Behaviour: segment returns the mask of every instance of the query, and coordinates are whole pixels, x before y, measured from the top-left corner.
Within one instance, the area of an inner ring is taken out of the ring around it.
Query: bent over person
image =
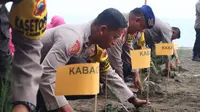
[[[85,24],[77,25],[70,25],[68,24],[59,26],[55,28],[49,29],[41,40],[43,43],[42,57],[42,61],[41,63],[44,68],[44,70],[42,78],[40,85],[40,90],[45,102],[47,110],[53,110],[57,109],[63,112],[68,112],[73,110],[71,108],[64,96],[55,96],[55,90],[54,92],[55,87],[56,67],[59,66],[66,65],[72,56],[76,56],[74,55],[80,56],[85,54],[92,45],[97,44],[100,48],[105,49],[112,46],[115,42],[122,34],[122,33],[127,26],[127,22],[123,16],[117,9],[109,8],[100,13],[94,21]]]

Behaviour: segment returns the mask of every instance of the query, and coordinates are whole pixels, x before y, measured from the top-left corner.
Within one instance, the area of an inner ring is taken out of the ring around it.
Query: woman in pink
[[[60,25],[65,24],[65,22],[64,18],[63,18],[59,16],[53,16],[50,23],[46,25],[46,29],[48,29],[59,26]],[[10,39],[9,48],[12,54],[13,55],[14,55],[15,49],[14,48],[14,44],[12,42],[12,29],[11,28],[9,29],[10,35]]]
[[[66,24],[64,20],[65,19],[59,16],[53,16],[53,18],[52,18],[50,23],[46,25],[47,30],[48,29],[59,26],[59,25]]]

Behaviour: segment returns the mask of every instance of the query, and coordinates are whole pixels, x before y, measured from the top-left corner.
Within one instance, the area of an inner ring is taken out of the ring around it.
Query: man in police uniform
[[[42,66],[44,67],[44,71],[40,85],[40,90],[44,99],[46,106],[47,110],[51,110],[58,109],[64,112],[68,112],[73,111],[64,96],[55,96],[54,91],[55,87],[56,67],[59,66],[66,65],[71,57],[76,55],[84,58],[88,58],[94,54],[90,51],[95,47],[101,48],[105,49],[112,46],[115,42],[122,34],[122,33],[127,26],[127,22],[123,16],[117,9],[109,8],[100,13],[96,19],[92,22],[86,24],[78,25],[62,25],[58,27],[47,30],[46,34],[41,40],[43,44],[42,55]],[[108,85],[111,85],[111,82],[119,86],[117,87],[122,88],[121,91],[117,91],[116,94],[121,94],[128,90],[128,95],[120,98],[124,100],[128,100],[130,96],[134,96],[132,92],[128,88],[124,88],[124,85],[122,86],[117,83],[111,81],[116,79],[122,83],[124,81],[120,79],[118,75],[116,76],[108,75]],[[137,103],[139,101],[134,97],[132,101]],[[91,60],[96,62],[101,60],[98,58]],[[98,56],[103,56],[104,52],[100,52]],[[112,69],[110,72],[115,73]],[[100,75],[105,78],[105,75]]]
[[[169,65],[172,69],[173,68],[172,63],[169,63],[169,61],[170,57],[166,56],[161,57],[160,59],[156,56],[155,55],[155,44],[158,43],[172,43],[172,41],[180,38],[180,33],[181,33],[179,28],[175,27],[171,27],[169,24],[164,22],[157,18],[155,20],[155,24],[153,28],[151,29],[145,30],[145,38],[147,46],[151,48],[152,50],[152,58],[155,58],[159,60],[159,61],[161,61],[156,63],[160,64],[158,63],[163,64],[165,63],[166,64],[165,71],[167,70],[168,72],[168,70]],[[178,63],[179,65],[180,61],[178,57],[178,55],[175,49],[174,51],[174,55],[176,59],[176,63]]]
[[[6,4],[6,3],[11,1],[13,2],[10,13],[9,14],[9,21],[11,25],[12,29],[12,34],[13,38],[12,40],[15,46],[15,54],[13,59],[12,68],[12,74],[11,79],[12,87],[11,85],[13,103],[14,105],[13,112],[27,112],[34,111],[36,103],[36,97],[38,90],[39,86],[39,82],[42,75],[42,66],[40,65],[40,61],[42,45],[40,41],[38,39],[44,34],[46,27],[47,14],[46,7],[46,0],[1,0],[0,3],[2,4]]]
[[[117,44],[111,48],[108,49],[109,59],[110,62],[112,67],[121,78],[124,79],[124,75],[127,75],[123,73],[123,69],[129,68],[132,72],[131,73],[135,78],[134,82],[135,86],[139,89],[141,88],[141,83],[139,75],[138,70],[132,70],[131,66],[125,66],[127,65],[126,61],[130,62],[131,61],[130,54],[130,50],[133,50],[133,40],[134,40],[137,33],[142,31],[145,29],[149,29],[153,27],[155,22],[154,23],[155,19],[154,14],[150,6],[146,5],[141,6],[143,7],[137,8],[136,8],[129,13],[130,14],[124,14],[124,15],[129,23],[129,27],[127,28],[127,32],[125,32],[123,37],[122,38],[123,41],[119,40],[115,43]],[[135,90],[134,92],[136,92]]]
[[[164,43],[171,43],[172,41],[180,38],[180,32],[179,28],[175,27],[170,27],[169,24],[162,22],[160,19],[156,18],[155,19],[155,24],[153,28],[146,30],[145,31],[143,35],[143,33],[136,36],[136,40],[132,41],[133,45],[133,47],[136,47],[135,50],[138,46],[140,49],[143,45],[144,48],[147,43],[147,47],[153,48],[152,49],[152,58],[156,58],[158,64],[163,64],[168,62],[168,58],[165,56],[160,58],[155,56],[155,43],[163,42]],[[127,54],[126,56],[128,58],[122,58],[124,63],[124,77],[130,76],[131,72],[131,62],[126,60],[129,58]],[[176,63],[180,63],[177,52],[175,51],[174,50],[174,55],[171,57],[176,57]],[[167,70],[168,66],[167,65],[169,64],[166,64],[166,70],[165,68],[164,73],[168,73]],[[175,68],[175,67],[171,62],[170,64],[171,68]],[[148,34],[152,33],[151,34],[151,35]],[[140,40],[137,40],[138,39]]]

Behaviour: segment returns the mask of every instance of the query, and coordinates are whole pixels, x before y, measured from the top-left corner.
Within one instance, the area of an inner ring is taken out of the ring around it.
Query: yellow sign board
[[[156,55],[173,55],[173,44],[171,43],[159,43],[161,44],[156,44]]]
[[[178,50],[178,45],[177,44],[173,44],[174,50]]]
[[[150,67],[150,61],[151,53],[151,49],[143,49],[141,50],[131,50],[130,53],[131,55],[132,69],[135,69],[148,68]]]
[[[80,64],[75,64],[63,66],[57,67],[56,80],[55,94],[58,95],[94,95],[99,93],[99,63],[84,63]]]

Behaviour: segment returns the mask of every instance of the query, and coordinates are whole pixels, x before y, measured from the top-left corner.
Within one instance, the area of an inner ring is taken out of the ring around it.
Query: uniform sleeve
[[[43,69],[43,74],[41,79],[40,88],[42,94],[44,98],[47,108],[51,110],[58,108],[56,105],[58,104],[62,106],[66,105],[68,103],[64,96],[55,96],[55,91],[56,73],[56,67],[61,66],[62,66],[68,63],[69,59],[74,55],[80,50],[81,43],[79,35],[75,32],[71,30],[61,29],[60,29],[54,33],[54,44],[49,51],[45,57],[42,63]]]
[[[168,26],[165,26],[161,27],[161,35],[163,36],[162,41],[164,43],[171,43],[172,33],[171,27],[167,25]]]
[[[123,64],[121,56],[122,56],[122,41],[119,39],[118,39],[115,45],[115,46],[112,47],[108,49],[107,48],[109,60],[111,66],[119,76],[123,78]]]
[[[81,45],[81,43],[79,35],[75,32],[71,30],[61,29],[57,29],[54,34],[54,43],[53,45],[45,57],[43,62],[42,63],[43,65],[48,66],[49,69],[55,69],[55,67],[60,66],[67,64],[67,63],[71,56],[75,55],[78,51],[79,52]]]
[[[105,83],[106,83],[106,74],[107,76],[107,86],[118,99],[122,102],[127,101],[130,97],[134,96],[133,92],[129,89],[121,77],[111,68],[107,71],[102,73],[101,72],[100,78],[101,76],[101,80]]]

